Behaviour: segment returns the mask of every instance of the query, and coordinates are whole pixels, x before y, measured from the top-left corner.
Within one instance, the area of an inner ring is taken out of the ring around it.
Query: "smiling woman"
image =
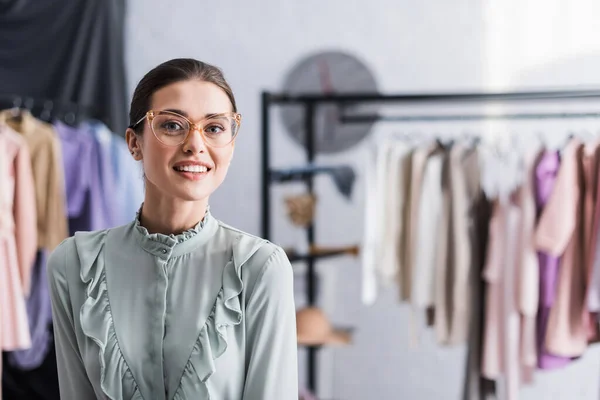
[[[126,138],[133,158],[143,164],[146,187],[145,199],[134,221],[121,227],[96,232],[79,232],[62,243],[51,255],[48,263],[61,398],[86,400],[100,398],[119,400],[140,399],[298,399],[295,309],[291,266],[283,250],[274,244],[226,225],[212,216],[208,204],[210,195],[225,181],[241,122],[231,88],[216,67],[191,59],[175,59],[160,65],[148,73],[140,82],[134,92]]]

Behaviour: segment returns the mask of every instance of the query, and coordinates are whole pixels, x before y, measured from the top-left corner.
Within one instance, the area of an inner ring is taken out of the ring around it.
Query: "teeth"
[[[208,168],[204,166],[200,166],[194,165],[196,166],[189,165],[191,166],[185,166],[175,167],[176,171],[189,172],[200,173],[207,172]]]

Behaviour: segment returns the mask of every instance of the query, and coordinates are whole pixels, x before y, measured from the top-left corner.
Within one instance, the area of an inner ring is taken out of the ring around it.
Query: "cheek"
[[[211,156],[214,162],[217,167],[217,170],[220,170],[220,173],[226,173],[232,158],[232,149],[222,149],[218,151],[215,151]]]
[[[155,143],[149,141],[145,145],[143,151],[143,163],[145,174],[149,180],[160,179],[160,176],[165,174],[164,170],[168,165],[171,154],[174,150],[169,148],[165,148]]]

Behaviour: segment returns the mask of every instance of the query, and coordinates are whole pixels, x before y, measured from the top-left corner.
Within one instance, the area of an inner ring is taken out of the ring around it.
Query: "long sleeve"
[[[291,265],[285,254],[280,247],[269,257],[262,270],[246,307],[247,352],[246,357],[246,375],[243,400],[275,399],[282,400],[294,400],[298,399],[297,350],[295,308],[293,285],[293,274]]]
[[[66,197],[62,157],[60,145],[57,137],[50,142],[50,159],[48,163],[50,168],[48,172],[47,191],[46,227],[47,231],[46,243],[42,243],[51,251],[69,236],[68,227],[68,220],[66,206]]]
[[[67,266],[67,259],[68,255],[67,242],[63,242],[49,257],[47,265],[50,294],[52,304],[53,322],[60,393],[62,399],[95,400],[96,396],[87,375],[77,342],[71,305],[70,305],[68,284],[65,271]]]
[[[15,186],[14,212],[15,228],[15,236],[17,251],[17,256],[23,292],[28,297],[30,289],[31,274],[35,260],[37,249],[37,239],[36,230],[37,218],[35,198],[35,190],[29,150],[24,144],[19,151],[15,160],[15,169],[16,173]]]

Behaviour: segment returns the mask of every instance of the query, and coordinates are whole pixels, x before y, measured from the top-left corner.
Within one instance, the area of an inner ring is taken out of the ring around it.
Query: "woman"
[[[117,400],[146,399],[284,400],[297,398],[297,350],[291,265],[282,249],[267,241],[227,226],[210,215],[208,197],[223,182],[230,164],[241,119],[231,90],[218,68],[192,59],[175,59],[160,65],[143,77],[133,95],[126,138],[133,158],[142,163],[146,188],[145,199],[134,221],[127,225],[103,231],[79,232],[62,243],[51,255],[48,264],[52,297],[55,338],[61,397],[66,400],[111,399]]]

